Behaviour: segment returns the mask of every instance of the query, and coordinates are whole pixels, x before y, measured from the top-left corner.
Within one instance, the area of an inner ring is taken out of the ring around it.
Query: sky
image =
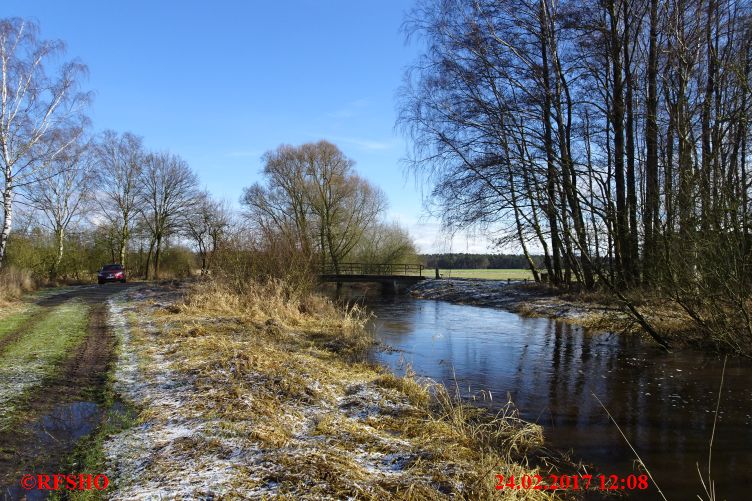
[[[406,69],[419,56],[419,43],[407,43],[400,27],[413,1],[384,0],[208,1],[182,0],[113,2],[81,0],[1,0],[0,17],[24,17],[38,22],[42,38],[65,40],[68,58],[79,58],[90,70],[82,88],[95,92],[90,114],[94,132],[108,129],[140,135],[149,149],[177,153],[189,162],[209,191],[237,207],[243,188],[261,180],[262,154],[282,144],[299,144],[325,139],[338,145],[346,155],[356,161],[356,171],[386,192],[390,206],[386,218],[406,226],[421,252],[490,252],[487,240],[479,235],[448,237],[424,209],[423,194],[431,189],[403,167],[410,143],[395,126],[398,90]]]

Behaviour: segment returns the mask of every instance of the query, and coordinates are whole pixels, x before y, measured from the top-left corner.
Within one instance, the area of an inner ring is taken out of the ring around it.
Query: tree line
[[[528,259],[524,255],[455,253],[442,253],[440,254],[421,254],[419,257],[424,265],[429,268],[454,269],[524,269],[529,267]],[[537,267],[543,266],[543,257],[540,255],[532,255],[530,256]]]
[[[425,50],[408,72],[401,92],[399,124],[415,144],[410,159],[412,168],[431,181],[433,199],[447,226],[477,225],[496,233],[499,242],[519,244],[537,281],[541,279],[531,254],[540,252],[548,281],[559,286],[608,287],[617,294],[643,287],[675,301],[704,330],[752,339],[748,300],[751,281],[750,188],[748,146],[750,135],[750,73],[752,66],[752,6],[735,0],[445,0],[419,2],[404,24],[407,35],[425,41]],[[744,320],[729,322],[730,312]]]
[[[21,19],[0,19],[0,164],[2,168],[2,223],[0,235],[0,268],[9,260],[55,280],[62,271],[78,274],[82,268],[91,272],[105,259],[128,265],[128,248],[136,242],[147,249],[143,274],[148,278],[158,278],[167,239],[180,235],[197,240],[204,268],[220,234],[228,223],[227,211],[207,193],[200,190],[197,177],[185,161],[172,153],[147,151],[141,138],[131,133],[104,132],[90,135],[87,113],[91,95],[80,89],[80,81],[87,71],[80,61],[64,61],[64,43],[39,39],[39,28],[35,23]],[[67,243],[89,259],[68,261],[66,270],[62,270]],[[205,246],[204,235],[212,235],[211,244]]]
[[[385,220],[386,199],[382,192],[355,172],[354,163],[333,144],[323,141],[294,147],[284,145],[263,155],[263,181],[245,189],[242,198],[243,214],[237,214],[200,187],[198,177],[185,160],[173,153],[147,150],[141,137],[129,132],[92,133],[86,112],[92,96],[79,85],[87,69],[80,61],[64,61],[64,43],[40,39],[37,24],[18,18],[0,20],[0,163],[3,175],[0,236],[0,269],[10,264],[33,271],[38,276],[86,279],[104,262],[117,262],[128,267],[131,275],[138,274],[148,279],[161,277],[165,255],[170,256],[170,273],[186,274],[198,267],[203,274],[225,266],[242,279],[249,274],[309,277],[318,267],[335,267],[347,258],[371,262],[391,262],[415,259],[415,249],[405,229]]]
[[[229,209],[200,189],[197,176],[186,162],[177,155],[165,152],[155,152],[145,149],[141,138],[131,133],[119,133],[109,130],[91,137],[80,136],[52,159],[27,183],[14,189],[14,201],[4,213],[6,227],[15,223],[11,239],[6,239],[3,256],[11,263],[47,275],[52,279],[93,271],[104,262],[120,263],[147,278],[159,278],[165,250],[170,239],[187,243],[196,248],[202,271],[208,270],[213,253],[230,223]],[[71,252],[90,256],[83,262],[72,259]],[[29,252],[29,248],[37,245],[41,253]],[[19,205],[18,218],[13,218],[15,204]]]

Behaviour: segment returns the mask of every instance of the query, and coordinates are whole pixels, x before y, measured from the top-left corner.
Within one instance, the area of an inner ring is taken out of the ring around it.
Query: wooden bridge
[[[355,282],[366,283],[381,283],[385,292],[397,292],[400,287],[405,288],[426,279],[423,275],[424,266],[420,264],[381,264],[359,263],[341,263],[336,270],[331,264],[326,266],[321,270],[320,281],[337,283],[338,287],[343,283],[351,283]]]

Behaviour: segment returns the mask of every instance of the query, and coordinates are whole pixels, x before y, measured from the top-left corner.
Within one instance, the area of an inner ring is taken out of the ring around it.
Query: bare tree
[[[447,0],[439,2],[420,1],[405,23],[408,33],[421,36],[426,48],[405,77],[399,123],[414,141],[409,165],[433,186],[432,199],[447,226],[481,225],[505,244],[515,240],[526,254],[529,245],[541,250],[551,283],[590,288],[605,285],[626,302],[623,290],[648,286],[650,294],[665,294],[688,313],[708,335],[741,351],[740,332],[752,340],[752,321],[724,323],[724,318],[748,319],[750,295],[730,292],[749,289],[752,250],[749,163],[748,155],[752,53],[752,6],[747,2],[689,2],[685,0]],[[639,323],[660,342],[660,338],[632,304],[624,304]]]
[[[145,155],[141,138],[130,133],[120,134],[110,130],[104,132],[101,138],[95,145],[97,167],[96,198],[102,216],[112,228],[116,229],[118,250],[116,256],[125,267],[128,244],[132,228],[138,213],[138,205],[141,200],[142,185],[140,179]]]
[[[76,60],[55,65],[55,58],[65,51],[62,41],[44,41],[38,39],[38,27],[34,23],[16,18],[0,20],[0,166],[3,176],[2,203],[2,225],[0,229],[0,268],[2,265],[13,220],[13,204],[16,190],[45,177],[42,173],[48,169],[51,162],[67,148],[81,132],[86,121],[83,110],[89,99],[89,94],[78,92],[78,80],[87,68]],[[77,131],[71,135],[65,135],[61,131]],[[67,141],[61,141],[59,137],[68,137]]]
[[[295,147],[286,145],[266,154],[264,173],[267,178],[266,186],[256,184],[246,189],[241,201],[248,211],[248,215],[255,225],[270,235],[280,235],[287,241],[289,246],[297,248],[308,260],[317,255],[323,267],[330,265],[337,271],[343,258],[350,253],[368,227],[375,222],[385,208],[385,198],[381,192],[353,171],[354,162],[348,158],[334,145],[325,141]]]
[[[307,194],[311,209],[318,221],[318,234],[322,266],[331,265],[335,273],[339,273],[341,262],[356,245],[368,227],[377,222],[377,218],[386,208],[386,199],[381,191],[353,172],[354,161],[348,158],[334,145],[325,141],[312,144],[307,144],[300,147],[300,152],[307,167],[308,186]]]
[[[197,195],[194,208],[186,219],[185,224],[186,234],[195,242],[201,261],[201,274],[209,273],[213,258],[223,237],[229,226],[229,210],[221,203],[212,199],[208,192],[202,192]]]
[[[147,260],[146,275],[150,279],[150,265],[153,257],[153,276],[159,278],[161,252],[165,239],[176,233],[183,228],[195,207],[198,181],[196,176],[185,161],[176,155],[165,153],[155,153],[147,155],[140,181],[140,203],[142,219],[150,235],[150,246]]]
[[[291,249],[297,249],[305,260],[310,260],[314,253],[316,234],[313,222],[313,216],[307,194],[306,164],[300,157],[298,148],[288,145],[281,145],[275,150],[266,152],[262,159],[264,163],[263,173],[266,178],[265,185],[257,183],[245,189],[240,202],[246,207],[248,219],[255,225],[257,230],[269,237],[281,238]]]
[[[30,205],[42,214],[47,226],[53,231],[57,248],[57,253],[50,272],[52,279],[58,275],[60,265],[63,258],[65,237],[70,226],[82,218],[93,202],[91,190],[94,176],[93,164],[88,145],[79,142],[67,148],[65,152],[55,158],[50,165],[51,173],[43,173],[38,180],[29,186],[24,194]]]

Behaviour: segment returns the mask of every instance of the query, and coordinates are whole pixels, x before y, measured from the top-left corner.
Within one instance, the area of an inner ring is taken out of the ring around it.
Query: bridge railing
[[[356,275],[387,276],[397,275],[404,276],[422,276],[424,266],[421,264],[382,264],[360,263],[339,263],[338,270],[331,264],[324,266],[321,270],[321,275]]]

